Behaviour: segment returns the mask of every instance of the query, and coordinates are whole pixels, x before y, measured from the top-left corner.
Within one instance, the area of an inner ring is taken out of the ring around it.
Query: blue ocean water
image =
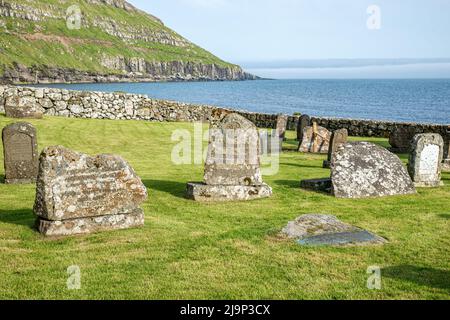
[[[315,116],[412,122],[450,124],[450,79],[413,79],[409,80],[269,80],[238,82],[187,82],[165,83],[125,83],[103,84],[65,84],[41,85],[76,90],[103,91],[109,92],[120,91],[131,93],[146,94],[153,98],[166,99],[184,102],[213,105],[257,112],[291,114],[298,112]]]

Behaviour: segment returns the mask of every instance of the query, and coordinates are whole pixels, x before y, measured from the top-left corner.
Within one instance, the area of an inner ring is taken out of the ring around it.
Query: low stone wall
[[[185,121],[189,122],[200,121],[213,121],[221,118],[223,113],[234,111],[230,109],[220,108],[210,106],[189,104],[171,101],[152,99],[145,95],[141,95],[121,93],[86,92],[47,88],[35,88],[11,86],[0,86],[0,111],[4,112],[4,106],[28,105],[41,109],[44,114],[49,115],[80,118],[107,119],[119,119],[157,121]],[[398,127],[414,127],[417,132],[432,133],[439,133],[445,138],[450,136],[450,125],[441,125],[410,123],[402,123],[379,121],[323,118],[313,117],[312,120],[317,122],[321,126],[331,130],[347,128],[350,136],[386,137]],[[261,128],[272,128],[276,126],[277,115],[256,113],[244,111],[236,111]],[[288,130],[296,130],[299,117],[290,115],[288,122]]]

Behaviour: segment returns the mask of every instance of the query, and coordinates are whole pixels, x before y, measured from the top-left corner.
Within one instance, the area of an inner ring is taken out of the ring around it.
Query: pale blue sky
[[[161,18],[165,24],[190,40],[228,61],[235,62],[304,59],[352,58],[423,58],[450,57],[450,0],[444,0],[146,0],[129,0],[137,7]],[[381,8],[381,30],[368,30],[366,23],[369,16],[366,11],[369,6],[375,4]]]

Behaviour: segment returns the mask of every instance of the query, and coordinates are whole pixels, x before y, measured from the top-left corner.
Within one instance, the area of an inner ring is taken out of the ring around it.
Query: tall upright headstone
[[[281,141],[284,141],[286,137],[287,126],[288,124],[288,119],[289,119],[287,115],[279,114],[277,117],[276,129],[275,134]]]
[[[311,120],[310,116],[306,115],[302,115],[299,119],[297,127],[297,140],[302,143],[304,131],[307,127],[311,126]]]
[[[260,140],[257,128],[254,124],[238,114],[233,113],[226,116],[217,124],[211,126],[208,152],[205,166],[204,179],[204,183],[188,183],[187,188],[187,197],[194,200],[207,202],[220,201],[229,201],[250,200],[271,196],[272,190],[267,184],[263,183],[260,165]]]
[[[28,123],[21,122],[9,125],[2,130],[2,135],[4,154],[5,183],[10,184],[16,184],[35,183],[38,172],[38,155],[37,132],[34,126]]]
[[[330,168],[332,157],[334,152],[342,145],[348,142],[348,130],[346,129],[340,129],[333,132],[331,137],[331,141],[328,152],[328,156],[327,160],[324,161],[323,166],[325,168]]]
[[[93,157],[64,148],[60,146],[45,148],[40,157],[39,173],[37,181],[36,197],[34,211],[38,218],[36,223],[39,231],[46,236],[65,236],[128,228],[142,226],[144,222],[144,211],[139,207],[148,197],[147,190],[140,179],[126,161],[119,156],[111,155],[100,155]]]
[[[413,139],[409,160],[408,169],[410,175],[417,188],[418,187],[437,187],[442,185],[441,176],[441,169],[443,157],[443,150],[444,142],[442,137],[438,134],[418,134]]]

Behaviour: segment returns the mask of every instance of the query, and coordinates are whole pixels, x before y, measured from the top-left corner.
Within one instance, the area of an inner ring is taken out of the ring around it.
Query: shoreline
[[[0,86],[0,111],[4,112],[5,106],[32,108],[39,110],[45,115],[78,118],[121,120],[136,120],[166,122],[207,122],[214,121],[224,113],[237,112],[253,122],[260,128],[275,128],[278,114],[260,113],[234,108],[215,107],[211,105],[186,103],[169,100],[149,98],[149,95],[120,92],[85,91],[43,87],[5,86]],[[445,137],[450,134],[450,124],[435,124],[415,122],[403,122],[345,118],[317,117],[312,116],[312,120],[317,122],[321,126],[331,130],[347,128],[351,136],[378,137],[385,137],[399,128],[413,128],[419,131],[434,133],[438,133]],[[296,130],[300,115],[289,115],[287,129]]]

